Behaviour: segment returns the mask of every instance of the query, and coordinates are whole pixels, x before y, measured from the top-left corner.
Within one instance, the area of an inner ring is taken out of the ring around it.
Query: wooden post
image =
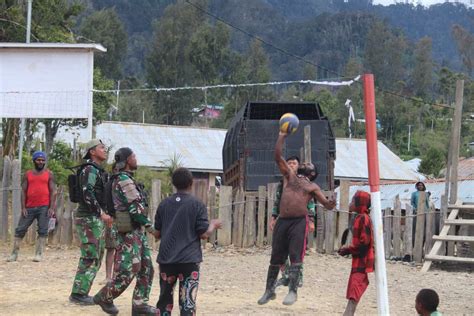
[[[339,209],[343,212],[339,213],[338,224],[338,242],[340,242],[344,231],[346,229],[349,227],[349,213],[348,215],[349,208],[350,196],[349,198],[350,190],[350,181],[342,180],[339,188],[340,190]],[[349,238],[345,243],[350,243]],[[339,245],[342,247],[343,245]]]
[[[156,212],[157,209],[161,201],[161,180],[157,179],[153,179],[151,185],[151,194],[149,204],[149,217],[153,224],[154,223]],[[152,249],[156,249],[159,244],[160,243],[155,240],[155,237],[150,234],[147,234],[148,242],[150,248]]]
[[[394,215],[392,223],[393,225],[393,255],[398,258],[401,257],[401,204],[400,200],[399,195],[397,195],[394,202]]]
[[[20,163],[18,159],[13,160],[11,165],[12,175],[12,206],[11,229],[11,240],[13,240],[14,235],[16,227],[18,224],[21,214],[21,176]]]
[[[60,239],[62,226],[61,223],[63,222],[64,206],[65,202],[64,198],[65,196],[64,189],[63,185],[58,188],[56,202],[56,225],[57,225],[53,235],[51,239],[51,243],[56,245],[60,244]]]
[[[426,227],[425,240],[424,251],[425,255],[428,254],[431,249],[433,245],[433,238],[435,222],[435,208],[433,204],[434,203],[430,203],[430,207],[426,210],[428,212],[426,216]]]
[[[459,152],[461,133],[461,124],[463,104],[464,80],[457,80],[456,83],[455,108],[452,128],[451,149],[452,159],[450,171],[450,185],[449,204],[456,204],[457,200],[458,182],[458,172]],[[447,252],[448,256],[454,256],[454,242],[447,242]],[[455,235],[455,227],[453,224],[450,228],[448,235]]]
[[[391,222],[392,224],[391,210],[390,206],[389,207],[385,209],[383,219],[383,226],[384,240],[385,258],[388,259],[390,258],[391,250],[392,232],[391,228],[392,228]]]
[[[308,162],[312,163],[312,158],[311,137],[311,126],[307,124],[304,128],[304,143],[303,154],[304,154],[303,158],[303,162]],[[309,232],[308,235],[308,247],[313,249],[314,245],[314,232]]]
[[[267,236],[266,241],[267,239],[267,245],[271,245],[272,243],[272,234],[273,232],[270,227],[270,224],[272,220],[272,211],[273,207],[276,197],[276,193],[278,185],[278,183],[269,183],[268,186],[267,194],[268,198],[267,197],[268,202],[267,215]]]
[[[244,220],[245,200],[245,196],[243,191],[240,188],[236,193],[234,200],[234,206],[233,226],[232,243],[237,247],[242,247],[243,243],[243,230]]]
[[[404,240],[404,255],[409,255],[411,258],[413,255],[413,223],[413,210],[410,204],[409,203],[405,205],[406,212],[405,215],[405,219]]]
[[[63,220],[61,224],[61,234],[60,241],[62,245],[70,246],[72,244],[73,238],[73,228],[74,224],[72,220],[72,213],[74,206],[72,202],[68,199],[67,199],[63,215]]]
[[[215,186],[214,185],[209,188],[208,200],[209,220],[218,218],[216,206],[216,193],[217,191]],[[209,240],[212,245],[215,245],[217,238],[217,234],[215,230],[211,235]]]
[[[229,246],[232,242],[232,186],[221,186],[219,194],[219,217],[222,221],[222,227],[217,233],[217,239],[218,245],[223,246]]]
[[[334,211],[328,210],[325,214],[325,252],[331,255],[334,251],[334,247],[336,232],[336,214]]]
[[[427,211],[425,206],[426,194],[424,191],[419,191],[418,203],[417,208],[415,240],[414,248],[413,253],[415,263],[421,263],[423,256],[423,243],[424,235],[425,212]]]
[[[264,246],[265,234],[265,228],[266,210],[265,206],[266,202],[266,187],[264,186],[259,186],[258,191],[258,208],[257,215],[258,219],[257,240],[257,246],[261,247]],[[269,221],[272,218],[268,218]]]
[[[1,185],[2,193],[1,216],[0,229],[0,237],[3,242],[7,242],[8,230],[8,201],[10,185],[11,165],[11,161],[9,157],[5,156],[3,161],[3,165],[2,186]]]
[[[244,219],[243,241],[242,242],[243,247],[250,247],[255,245],[256,231],[256,216],[255,209],[256,197],[255,193],[247,193],[246,196]]]
[[[316,215],[316,229],[317,233],[316,238],[316,248],[317,252],[322,253],[324,253],[324,245],[325,223],[325,219],[328,211],[323,208],[323,206],[317,206]]]

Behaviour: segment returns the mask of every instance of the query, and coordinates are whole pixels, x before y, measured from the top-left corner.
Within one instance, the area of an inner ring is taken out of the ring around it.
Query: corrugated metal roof
[[[222,174],[222,150],[225,138],[226,130],[203,128],[118,122],[104,122],[96,126],[96,138],[101,139],[112,146],[111,153],[121,147],[130,147],[136,152],[140,165],[160,168],[164,167],[163,161],[171,158],[175,153],[180,154],[183,158],[184,165],[194,171],[208,171]],[[365,140],[355,139],[336,139],[336,148],[335,179],[367,180],[368,177]],[[379,151],[380,175],[382,180],[415,180],[419,179],[417,174],[412,171],[405,163],[381,142],[379,140]],[[83,130],[73,129],[66,131],[63,127],[58,133],[58,137],[71,144],[73,140],[73,134],[79,135],[79,142],[87,142],[83,137]],[[111,154],[109,161],[114,157]]]
[[[96,137],[104,141],[107,145],[112,146],[112,153],[120,147],[131,147],[137,155],[139,165],[162,168],[166,167],[166,161],[170,159],[175,155],[181,155],[183,165],[193,171],[213,172],[218,173],[222,172],[222,148],[227,130],[176,126],[157,125],[130,123],[104,122],[96,127]],[[114,156],[110,154],[109,161],[111,162]]]
[[[342,178],[355,180],[368,178],[367,156],[366,141],[362,139],[336,139],[336,151],[335,174],[335,178]],[[380,179],[385,180],[415,180],[422,179],[422,175],[415,173],[396,155],[386,146],[380,140],[378,143],[378,154],[380,175]]]
[[[402,205],[402,208],[405,209],[405,204],[410,204],[411,195],[415,190],[415,182],[411,183],[380,185],[381,201],[381,207],[384,209],[389,207],[393,209],[395,196],[399,194]],[[432,201],[437,209],[440,209],[441,200],[441,196],[444,195],[445,189],[445,181],[439,181],[437,182],[425,182],[426,190],[431,192],[430,201]],[[474,203],[474,180],[463,180],[458,182],[458,198],[465,203]],[[350,198],[358,190],[370,192],[370,189],[368,185],[354,185],[350,187]],[[337,188],[335,192],[339,192],[339,188]],[[338,193],[338,200],[340,195]]]

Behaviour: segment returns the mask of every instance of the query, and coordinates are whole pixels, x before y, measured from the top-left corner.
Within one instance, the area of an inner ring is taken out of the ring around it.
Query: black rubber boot
[[[258,304],[261,305],[265,304],[272,300],[276,298],[275,289],[276,285],[276,281],[280,269],[280,265],[269,265],[269,267],[267,275],[266,288],[265,292],[262,297],[258,300]]]
[[[152,306],[145,304],[141,304],[143,305],[132,305],[132,316],[147,315],[157,315],[158,311],[158,309]]]
[[[84,294],[77,294],[73,293],[69,296],[69,300],[72,304],[73,303],[80,305],[93,305],[95,304],[92,297],[88,295]]]
[[[93,297],[93,302],[101,307],[104,312],[110,315],[116,315],[120,312],[119,311],[116,306],[112,303],[108,303],[101,300],[99,296],[97,296],[97,295]]]
[[[283,299],[283,304],[286,305],[291,305],[295,303],[297,299],[297,292],[299,281],[300,272],[301,268],[301,264],[297,264],[299,265],[292,265],[289,269],[289,291],[284,300]]]

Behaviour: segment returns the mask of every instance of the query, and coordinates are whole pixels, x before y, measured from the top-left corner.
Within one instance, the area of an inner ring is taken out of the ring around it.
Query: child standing
[[[352,254],[352,267],[347,289],[346,297],[348,302],[343,316],[349,316],[354,315],[357,306],[369,283],[368,277],[368,273],[374,271],[374,253],[373,230],[372,224],[369,215],[369,210],[371,205],[370,200],[370,193],[363,191],[357,191],[353,197],[349,207],[350,212],[358,213],[354,221],[352,234],[353,236],[351,246],[341,248],[338,252],[341,256]]]

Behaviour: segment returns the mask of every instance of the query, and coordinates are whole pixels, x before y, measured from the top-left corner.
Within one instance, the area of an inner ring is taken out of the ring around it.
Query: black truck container
[[[317,166],[319,175],[315,182],[324,190],[332,190],[334,186],[334,162],[336,157],[335,138],[329,122],[322,112],[319,104],[308,102],[250,102],[241,108],[232,121],[226,135],[223,150],[224,184],[243,189],[245,191],[257,191],[259,186],[274,182],[278,182],[281,178],[281,174],[274,160],[274,148],[279,130],[279,120],[282,115],[289,112],[297,115],[300,121],[299,129],[295,133],[288,136],[285,144],[283,153],[285,157],[295,155],[303,159],[300,155],[300,150],[304,145],[304,126],[311,125],[311,150],[312,162]]]

